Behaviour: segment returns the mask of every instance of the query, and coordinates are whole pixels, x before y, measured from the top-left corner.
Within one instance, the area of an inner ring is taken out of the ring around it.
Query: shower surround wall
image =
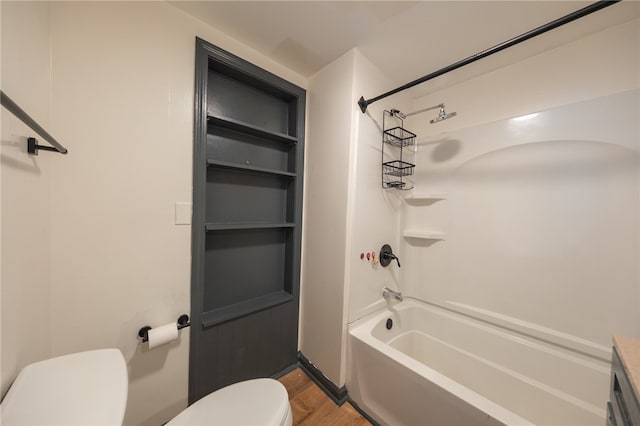
[[[456,118],[431,126],[424,117],[412,117],[407,125],[419,135],[414,195],[444,194],[443,200],[404,201],[401,228],[444,233],[444,241],[405,238],[400,251],[404,257],[402,283],[409,296],[551,342],[605,362],[609,361],[612,333],[640,338],[640,280],[638,267],[640,227],[638,154],[640,141],[638,118],[640,59],[640,22],[636,19],[466,82],[416,100],[414,110],[445,100],[448,109],[459,112]],[[606,376],[591,402],[603,415],[607,394]]]
[[[424,163],[433,161],[419,177],[415,193],[446,193],[446,199],[432,203],[407,202],[404,218],[405,229],[428,228],[445,233],[444,241],[427,245],[421,240],[407,238],[405,249],[409,257],[406,273],[410,277],[416,297],[486,319],[493,316],[502,323],[589,353],[608,360],[610,356],[610,340],[613,333],[637,336],[640,317],[638,295],[638,154],[640,135],[638,124],[640,91],[632,90],[510,119],[449,132],[421,140],[419,158]],[[465,268],[449,268],[458,262]]]
[[[429,290],[429,304],[422,305],[449,318],[441,321],[426,315],[430,324],[415,323],[420,338],[403,337],[392,344],[425,364],[536,424],[603,424],[610,379],[610,341],[612,332],[636,336],[638,323],[638,301],[633,296],[637,291],[637,248],[639,168],[638,158],[640,91],[632,90],[541,112],[454,131],[421,140],[430,157],[444,158],[433,151],[449,144],[459,147],[448,161],[461,163],[442,180],[431,180],[446,186],[446,199],[436,202],[409,201],[404,224],[410,229],[435,226],[447,231],[441,243],[407,238],[406,273],[415,279],[437,273],[447,286],[431,281],[418,281]],[[395,398],[380,398],[381,390],[362,382],[364,376],[353,382],[366,389],[367,398],[355,400],[364,407],[385,407],[386,412],[403,412],[389,403]],[[452,353],[438,357],[440,343]],[[412,419],[428,414],[415,408]],[[354,370],[368,371],[355,359]],[[445,224],[435,217],[446,211]],[[459,372],[463,371],[477,371],[473,378]],[[457,260],[465,268],[450,268]],[[466,325],[458,330],[451,321]],[[530,401],[522,407],[518,401]],[[493,383],[488,390],[483,383]],[[514,390],[520,398],[512,398]]]
[[[448,233],[444,241],[429,245],[404,239],[403,250],[410,259],[402,279],[412,297],[437,303],[460,302],[560,331],[609,348],[611,333],[624,333],[640,338],[640,286],[638,274],[638,195],[619,196],[626,185],[638,183],[634,170],[616,170],[618,179],[607,180],[607,154],[600,143],[613,144],[633,136],[633,127],[624,135],[617,137],[625,118],[638,125],[637,117],[629,119],[630,109],[593,111],[583,104],[584,114],[564,120],[541,120],[532,113],[640,88],[640,21],[635,19],[415,101],[416,109],[444,100],[459,116],[435,126],[415,116],[408,121],[419,135],[415,194],[448,192],[449,198],[429,204],[404,203],[403,229],[418,227]],[[518,116],[509,123],[515,137],[473,140],[474,129],[481,124]],[[603,181],[612,186],[611,191],[598,192]],[[637,159],[638,139],[635,146],[627,154]],[[539,142],[532,144],[514,147],[525,142]]]

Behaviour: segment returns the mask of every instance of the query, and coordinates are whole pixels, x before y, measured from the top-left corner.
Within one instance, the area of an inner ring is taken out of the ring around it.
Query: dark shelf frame
[[[213,223],[205,223],[205,231],[208,232],[224,231],[237,230],[265,229],[272,229],[283,228],[283,229],[296,227],[295,223],[227,223],[223,224]]]
[[[238,120],[225,117],[220,117],[209,115],[207,115],[207,122],[212,125],[214,125],[232,130],[238,131],[256,136],[286,143],[298,143],[298,138],[282,133],[275,132]]]
[[[223,161],[209,159],[207,162],[207,166],[212,167],[216,167],[230,169],[238,171],[242,171],[252,173],[275,175],[284,177],[289,178],[296,178],[298,173],[289,172],[273,169],[258,167]]]
[[[263,310],[286,303],[294,301],[292,295],[285,291],[279,291],[252,299],[244,301],[225,307],[212,310],[202,314],[202,325],[206,328],[214,326],[254,312]]]

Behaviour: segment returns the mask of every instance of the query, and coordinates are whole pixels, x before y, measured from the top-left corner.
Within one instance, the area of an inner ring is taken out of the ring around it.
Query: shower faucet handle
[[[398,257],[394,254],[393,254],[391,246],[385,243],[381,248],[379,257],[380,263],[383,267],[387,267],[391,262],[392,260],[396,260],[398,267],[401,267]]]

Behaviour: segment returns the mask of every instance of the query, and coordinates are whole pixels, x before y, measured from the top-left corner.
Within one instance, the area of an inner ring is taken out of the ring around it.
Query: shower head
[[[456,116],[457,114],[456,112],[452,112],[447,114],[445,111],[444,104],[440,104],[442,105],[439,105],[439,111],[438,115],[439,116],[434,119],[430,120],[430,123],[433,124],[447,119]]]

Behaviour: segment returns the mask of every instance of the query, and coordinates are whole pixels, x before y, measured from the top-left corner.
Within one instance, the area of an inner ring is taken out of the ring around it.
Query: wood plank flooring
[[[320,426],[324,425],[339,426],[368,426],[372,424],[367,420],[347,402],[339,408],[299,367],[278,379],[287,389],[289,396],[293,417],[293,425]]]

